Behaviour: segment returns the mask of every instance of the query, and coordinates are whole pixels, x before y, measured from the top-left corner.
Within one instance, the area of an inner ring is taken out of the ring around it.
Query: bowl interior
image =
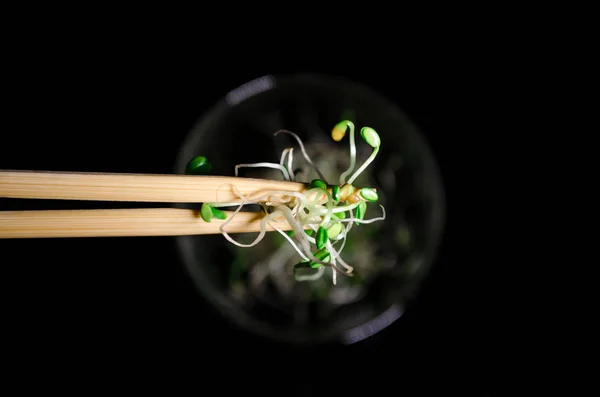
[[[374,128],[381,137],[381,149],[376,159],[356,180],[354,185],[376,188],[386,212],[386,220],[352,228],[341,256],[355,271],[356,277],[337,277],[337,285],[332,285],[332,273],[328,269],[320,280],[308,282],[294,281],[291,267],[301,259],[280,233],[269,233],[257,246],[250,248],[236,247],[220,235],[206,236],[183,236],[176,239],[183,262],[202,294],[229,319],[245,329],[268,337],[295,343],[317,343],[335,340],[351,343],[369,336],[388,325],[403,313],[406,303],[412,299],[433,261],[443,227],[444,205],[440,177],[431,152],[417,128],[396,105],[367,87],[341,78],[312,75],[266,76],[248,83],[231,92],[199,119],[183,143],[175,167],[176,173],[184,173],[187,162],[196,155],[206,155],[212,164],[212,175],[231,176],[237,163],[278,162],[284,148],[294,147],[294,169],[300,169],[298,180],[307,182],[317,177],[303,158],[296,142],[288,135],[273,136],[280,128],[292,131],[300,136],[309,155],[330,183],[338,183],[339,176],[350,163],[348,135],[340,143],[331,140],[331,129],[342,120],[351,120],[356,126],[357,169],[373,151],[361,138],[359,131],[364,125]],[[240,176],[283,180],[281,172],[273,169],[249,168],[240,170]],[[381,216],[382,210],[371,203],[364,219]],[[243,244],[252,241],[257,234],[231,235]]]

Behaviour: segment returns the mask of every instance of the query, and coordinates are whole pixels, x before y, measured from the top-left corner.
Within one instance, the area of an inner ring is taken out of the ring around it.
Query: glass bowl
[[[416,295],[434,260],[444,225],[444,196],[439,173],[431,151],[418,129],[397,105],[366,86],[338,77],[315,75],[289,75],[285,76],[265,76],[247,83],[230,92],[198,120],[183,142],[176,161],[175,172],[183,175],[188,160],[197,155],[207,156],[212,165],[211,175],[232,176],[236,165],[242,163],[279,162],[282,150],[294,146],[295,166],[303,169],[298,180],[307,182],[318,177],[303,161],[298,145],[289,135],[273,135],[282,128],[300,135],[308,153],[330,183],[337,183],[339,176],[349,165],[349,134],[340,142],[332,141],[331,130],[341,120],[351,120],[356,126],[356,170],[373,151],[361,138],[359,131],[364,126],[372,127],[380,134],[382,145],[377,158],[357,179],[354,185],[376,188],[386,212],[386,220],[352,228],[341,256],[354,267],[355,277],[337,276],[337,284],[333,286],[331,271],[327,271],[320,280],[299,282],[294,279],[291,268],[301,260],[298,255],[278,232],[269,233],[257,246],[250,248],[235,247],[221,235],[176,237],[177,248],[184,265],[201,293],[227,318],[247,331],[269,338],[294,344],[317,344],[329,342],[354,343],[376,333],[400,317],[408,304]],[[240,170],[240,176],[283,180],[281,172],[273,169],[249,168]],[[381,209],[371,203],[364,219],[381,216]],[[246,243],[255,239],[255,234],[232,235],[236,240]]]

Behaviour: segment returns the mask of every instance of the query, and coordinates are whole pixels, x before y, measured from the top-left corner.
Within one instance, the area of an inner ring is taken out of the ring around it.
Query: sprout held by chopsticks
[[[334,141],[338,142],[342,140],[345,135],[346,129],[349,128],[350,130],[350,163],[349,167],[345,172],[340,175],[339,182],[340,186],[345,184],[345,179],[353,170],[355,166],[356,158],[356,148],[354,134],[355,127],[353,123],[348,120],[344,120],[336,125],[333,129],[331,134]]]
[[[212,167],[210,163],[206,157],[202,156],[196,156],[189,161],[186,167],[186,174],[191,175],[206,175],[211,171]],[[218,204],[203,203],[200,210],[200,215],[202,219],[206,222],[211,222],[215,218],[222,220],[226,220],[227,216],[224,212],[214,207],[214,206]]]
[[[363,127],[361,130],[361,135],[366,142],[374,149],[370,157],[363,164],[353,175],[348,181],[348,183],[352,183],[366,168],[375,158],[378,153],[380,147],[381,141],[379,136],[373,128],[369,127]]]
[[[266,234],[267,226],[271,226],[289,242],[302,259],[293,269],[296,280],[301,281],[316,280],[323,276],[326,267],[333,269],[332,276],[335,285],[337,273],[352,276],[353,268],[344,261],[340,256],[344,248],[347,236],[353,226],[385,220],[385,209],[381,205],[382,213],[381,217],[364,220],[367,204],[376,202],[379,198],[375,189],[367,188],[358,188],[351,185],[375,158],[381,145],[380,137],[373,128],[365,127],[361,128],[361,136],[374,150],[362,166],[346,181],[345,177],[353,171],[356,161],[356,149],[354,137],[354,124],[346,119],[333,128],[331,135],[334,141],[339,142],[344,138],[346,130],[350,130],[350,167],[339,177],[339,185],[329,185],[324,176],[309,157],[300,138],[292,132],[285,130],[277,131],[275,135],[282,133],[289,134],[296,140],[305,159],[320,177],[308,183],[307,190],[301,193],[286,191],[269,191],[258,197],[245,197],[233,186],[240,201],[228,203],[203,203],[200,213],[202,219],[210,223],[214,218],[225,220],[220,226],[220,230],[224,237],[233,244],[240,247],[252,247],[259,243]],[[247,204],[258,204],[262,206],[265,215],[261,222],[261,232],[251,244],[243,244],[236,241],[224,230],[241,209]],[[248,167],[259,167],[280,169],[285,180],[295,181],[295,174],[293,170],[293,148],[288,148],[283,151],[279,164],[269,163],[239,164],[234,168],[237,177],[239,168]],[[187,168],[191,174],[198,174],[211,168],[205,157],[199,156],[191,160]],[[231,207],[238,206],[232,216],[226,220],[226,214],[214,207]],[[286,234],[277,225],[282,223],[287,223],[293,229]]]
[[[211,222],[213,218],[218,218],[216,219],[224,220],[227,218],[226,214],[222,211],[219,210],[212,205],[208,203],[203,203],[200,212],[200,214],[202,218],[205,222]]]
[[[206,157],[202,156],[196,156],[189,161],[186,167],[186,174],[191,175],[208,175],[212,168]]]

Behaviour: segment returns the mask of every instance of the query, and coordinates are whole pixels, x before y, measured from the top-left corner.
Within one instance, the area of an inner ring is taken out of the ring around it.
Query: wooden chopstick
[[[197,203],[204,202],[240,202],[238,192],[249,198],[261,196],[268,191],[279,191],[302,192],[307,188],[304,183],[232,177],[143,174],[89,173],[73,172],[23,171],[2,170],[0,174],[0,197],[9,198],[112,201]],[[163,236],[219,234],[219,228],[225,221],[214,219],[209,223],[203,221],[195,210],[170,208],[150,209],[51,210],[41,211],[0,211],[0,238],[102,237],[135,236]],[[227,233],[259,232],[263,213],[241,212],[226,226]],[[291,226],[286,221],[277,225],[282,230],[290,230]],[[267,225],[266,231],[275,231],[273,227]],[[234,211],[225,211],[229,219]]]
[[[284,191],[301,192],[307,188],[304,183],[235,177],[141,174],[93,173],[0,170],[0,197],[7,198],[114,201],[180,203],[219,202],[234,202],[240,200],[233,187],[234,186],[246,197],[257,197],[267,191]]]
[[[219,227],[226,221],[214,219],[209,223],[203,221],[194,210],[171,208],[151,209],[58,210],[22,211],[0,211],[0,238],[44,238],[67,237],[112,237],[135,236],[171,236],[216,234],[220,233]],[[265,214],[256,212],[239,212],[225,228],[226,233],[259,232],[261,220]],[[291,230],[291,226],[286,222],[277,223],[277,227],[283,230]],[[267,225],[267,232],[276,230]],[[225,211],[229,218],[234,212]]]

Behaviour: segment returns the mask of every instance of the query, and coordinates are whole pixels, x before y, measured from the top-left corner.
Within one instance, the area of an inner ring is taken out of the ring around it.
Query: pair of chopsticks
[[[218,203],[239,202],[238,192],[247,197],[257,197],[274,190],[296,192],[302,192],[307,188],[304,183],[232,177],[140,174],[90,173],[31,171],[0,171],[0,198],[80,200],[135,202],[185,203]],[[214,219],[209,223],[203,221],[196,210],[171,208],[149,209],[50,210],[28,211],[0,211],[0,238],[100,237],[123,236],[172,236],[214,234],[220,233],[219,227],[226,221]],[[263,213],[239,212],[226,228],[228,233],[259,232]],[[290,230],[290,226],[283,223],[279,229]],[[225,211],[229,218],[234,211]],[[273,231],[273,227],[267,227],[267,231]]]

